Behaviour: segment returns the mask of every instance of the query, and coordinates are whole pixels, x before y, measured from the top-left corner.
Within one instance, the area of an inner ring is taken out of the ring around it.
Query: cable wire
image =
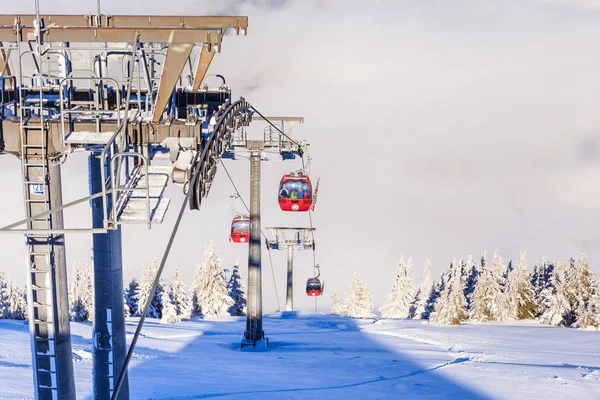
[[[222,159],[220,159],[221,164],[227,175],[233,187],[236,192],[238,197],[248,212],[249,214],[250,212],[249,208],[237,188]],[[270,265],[276,297],[278,308],[281,312],[281,309],[278,292],[277,287],[272,260],[271,249],[267,246],[269,257]],[[261,228],[261,234],[266,240],[267,238],[265,234]]]

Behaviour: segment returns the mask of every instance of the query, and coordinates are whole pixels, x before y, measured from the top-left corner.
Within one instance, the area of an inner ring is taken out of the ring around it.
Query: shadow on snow
[[[279,314],[266,315],[263,321],[265,333],[269,340],[269,348],[239,350],[246,318],[238,318],[231,324],[217,319],[168,325],[161,325],[151,320],[144,328],[146,340],[138,343],[129,374],[130,398],[135,399],[196,399],[229,397],[234,398],[306,398],[310,396],[352,399],[411,398],[443,399],[447,398],[482,399],[488,398],[440,373],[440,369],[465,362],[469,358],[455,358],[426,344],[413,342],[400,338],[383,335],[374,340],[375,334],[365,334],[359,329],[370,322],[318,314],[301,314],[283,317]],[[402,343],[410,343],[412,351],[420,354],[421,363],[415,362],[412,355],[402,353]],[[180,341],[148,342],[148,339],[173,338],[187,339]],[[136,321],[130,320],[127,326],[128,335],[134,331]],[[181,336],[179,331],[192,332],[196,329],[202,332]]]

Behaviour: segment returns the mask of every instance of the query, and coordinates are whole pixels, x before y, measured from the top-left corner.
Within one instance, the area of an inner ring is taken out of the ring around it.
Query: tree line
[[[402,256],[398,265],[393,287],[384,304],[379,310],[381,318],[403,318],[426,319],[438,325],[457,325],[466,320],[479,321],[495,321],[537,319],[543,323],[552,325],[583,328],[592,327],[598,328],[600,324],[600,290],[587,257],[584,253],[565,261],[548,261],[544,258],[534,266],[533,275],[529,272],[526,252],[521,252],[516,262],[505,264],[496,251],[492,256],[490,265],[486,251],[476,263],[471,255],[463,259],[453,260],[449,268],[434,282],[430,273],[431,262],[426,260],[422,283],[415,289],[413,285],[413,265],[410,258],[406,262]],[[331,314],[357,318],[376,318],[368,287],[355,273],[350,291],[342,304],[336,292],[332,298]]]
[[[154,291],[146,316],[152,318],[160,319],[161,323],[173,323],[194,317],[231,316],[245,316],[246,310],[245,285],[236,262],[231,272],[223,268],[223,261],[218,255],[214,244],[212,241],[205,249],[203,263],[196,266],[194,280],[189,289],[182,280],[178,268],[174,271],[170,284],[166,284],[162,278]],[[69,315],[71,320],[77,322],[92,322],[94,302],[93,270],[90,264],[78,262],[73,266],[68,285]],[[150,290],[158,269],[156,260],[148,267],[143,267],[141,279],[133,278],[124,290],[123,296],[125,316],[139,316],[150,294]],[[27,313],[26,297],[23,291],[6,278],[4,273],[0,272],[0,318],[19,319],[26,319]]]

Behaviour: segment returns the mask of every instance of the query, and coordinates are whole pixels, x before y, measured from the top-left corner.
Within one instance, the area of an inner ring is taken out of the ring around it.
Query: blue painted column
[[[93,376],[94,400],[107,400],[111,397],[126,356],[126,344],[123,287],[122,260],[122,247],[121,226],[116,230],[111,230],[106,233],[93,233],[94,297],[93,350]],[[90,195],[102,191],[100,152],[92,151],[88,159]],[[90,201],[92,210],[93,228],[102,228],[104,216],[102,197]],[[119,393],[119,399],[124,400],[129,399],[127,376]]]

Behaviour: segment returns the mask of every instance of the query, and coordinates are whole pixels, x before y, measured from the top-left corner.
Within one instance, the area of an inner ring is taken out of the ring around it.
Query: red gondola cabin
[[[315,278],[311,278],[307,280],[306,291],[307,295],[310,296],[321,296],[322,292],[322,285],[319,279]]]
[[[312,185],[308,175],[286,174],[281,179],[279,190],[279,204],[282,211],[308,211],[312,204]]]
[[[235,216],[232,222],[230,238],[230,242],[241,243],[247,243],[249,238],[249,229],[250,221],[249,217],[243,216]]]

